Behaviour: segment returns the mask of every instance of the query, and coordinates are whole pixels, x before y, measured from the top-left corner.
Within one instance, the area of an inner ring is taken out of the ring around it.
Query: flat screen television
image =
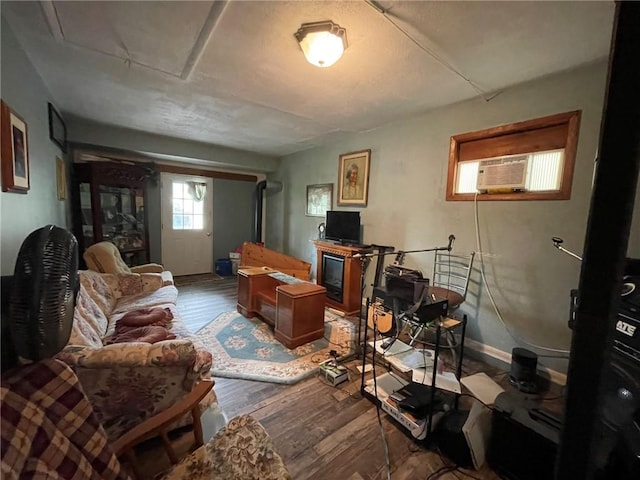
[[[340,211],[326,211],[326,222],[325,239],[336,241],[343,243],[351,243],[360,244],[360,212]]]

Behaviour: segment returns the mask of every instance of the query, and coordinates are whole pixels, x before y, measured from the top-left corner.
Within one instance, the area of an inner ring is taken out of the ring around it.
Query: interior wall
[[[245,241],[250,241],[253,223],[253,196],[255,189],[255,183],[251,182],[213,178],[213,259],[225,258]],[[147,195],[149,206],[147,210],[148,220],[150,252],[150,261],[162,264],[161,219],[161,183],[158,177],[158,181],[149,181],[147,185]]]
[[[340,154],[370,148],[372,152],[368,206],[361,209],[364,243],[392,245],[401,251],[446,246],[448,234],[455,234],[454,252],[463,253],[480,250],[476,238],[474,202],[445,202],[445,193],[450,136],[572,110],[582,110],[577,156],[571,199],[566,201],[494,201],[477,203],[478,222],[485,275],[496,304],[511,332],[518,338],[537,345],[560,349],[569,348],[571,334],[568,328],[570,290],[578,286],[580,263],[552,247],[551,236],[563,237],[567,249],[582,252],[590,198],[594,160],[597,150],[608,64],[601,62],[583,68],[508,89],[488,102],[480,98],[432,111],[367,132],[355,134],[337,144],[284,157],[278,173],[269,178],[282,181],[286,188],[269,201],[268,243],[287,253],[315,264],[315,250],[310,240],[317,238],[317,225],[324,219],[305,216],[306,184],[333,183],[335,204],[337,186],[338,158]],[[466,301],[458,312],[469,314],[468,337],[509,354],[514,345],[528,347],[542,355],[548,352],[514,340],[498,318],[480,275],[480,264],[477,260]],[[432,270],[433,253],[407,254],[405,265],[420,269],[429,277]],[[545,358],[543,362],[556,370],[566,370],[566,361]],[[373,263],[367,272],[370,280],[375,267]]]
[[[149,180],[146,185],[146,196],[148,205],[145,206],[147,214],[147,218],[149,235],[149,252],[150,262],[162,264],[162,250],[161,231],[162,227],[161,212],[162,199],[161,196],[161,183],[160,176],[158,173],[157,177]]]
[[[0,193],[0,267],[2,275],[12,275],[20,246],[27,235],[37,228],[50,224],[66,228],[70,228],[70,201],[58,201],[56,179],[56,156],[66,160],[59,147],[49,139],[48,112],[48,101],[55,104],[43,81],[33,67],[8,24],[3,17],[1,21],[1,84],[0,93],[3,101],[22,117],[27,125],[27,134],[30,176],[30,188],[26,195],[22,194],[4,192]]]
[[[149,155],[153,158],[181,161],[195,161],[200,165],[237,171],[257,171],[261,172],[274,171],[279,166],[279,161],[276,157],[199,142],[134,130],[107,124],[99,123],[76,117],[70,117],[68,123],[68,136],[71,141],[83,144],[102,146],[124,151]]]
[[[251,241],[253,225],[254,194],[257,184],[250,182],[219,179],[214,179],[213,192],[214,260],[228,257],[229,252],[234,252],[245,241]]]

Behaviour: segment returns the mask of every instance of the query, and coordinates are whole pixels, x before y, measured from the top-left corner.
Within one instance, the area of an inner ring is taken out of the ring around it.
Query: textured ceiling
[[[279,156],[321,145],[344,133],[368,130],[409,115],[481,95],[487,98],[513,85],[605,58],[608,54],[614,13],[614,2],[490,2],[378,1],[383,13],[365,1],[321,2],[317,1],[143,2],[45,2],[2,2],[2,11],[63,114],[153,133]],[[336,65],[323,70],[307,63],[293,35],[302,23],[330,19],[346,29],[349,47]]]

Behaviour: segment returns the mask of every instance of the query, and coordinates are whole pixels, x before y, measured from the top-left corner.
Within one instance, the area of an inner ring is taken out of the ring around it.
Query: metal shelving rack
[[[378,351],[380,340],[374,340],[373,345],[367,340],[370,327],[365,319],[363,350],[363,359],[361,381],[361,394],[379,406],[393,418],[410,431],[415,438],[422,440],[432,433],[440,417],[450,408],[457,409],[463,358],[467,319],[465,314],[462,319],[439,317],[428,326],[425,334],[434,336],[432,364],[425,367],[424,372],[405,364],[397,358],[401,354],[395,353],[386,357]],[[388,397],[408,383],[421,383],[428,386],[430,398],[426,413],[420,418],[390,403]],[[444,363],[444,359],[441,363],[443,347],[455,351],[453,370],[447,377],[438,370]],[[443,388],[443,383],[452,373],[455,377],[454,386],[457,382],[458,393]],[[432,377],[430,383],[412,381],[416,372],[426,375],[422,378]],[[396,339],[395,343],[400,342],[400,348],[409,347],[404,351],[408,354],[420,351]],[[368,362],[373,365],[374,379],[367,380],[366,366]],[[456,343],[446,346],[442,344],[447,335]],[[381,367],[388,372],[381,375],[376,370]],[[367,301],[367,313],[370,306]]]

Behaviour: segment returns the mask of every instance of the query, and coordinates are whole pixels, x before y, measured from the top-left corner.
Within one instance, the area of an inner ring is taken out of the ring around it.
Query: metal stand
[[[358,359],[362,351],[362,344],[366,341],[366,337],[362,340],[362,321],[367,319],[363,317],[362,307],[364,300],[364,288],[366,269],[371,258],[377,258],[375,286],[379,283],[382,269],[382,260],[384,256],[395,254],[397,263],[402,264],[405,254],[410,253],[416,253],[438,251],[451,251],[456,237],[452,234],[448,236],[448,245],[444,247],[439,247],[424,249],[404,251],[394,251],[392,246],[387,246],[371,245],[375,248],[382,250],[375,253],[355,254],[352,258],[359,258],[361,262],[360,297],[360,304],[357,329],[357,335],[356,356]],[[367,311],[369,302],[367,300]]]

